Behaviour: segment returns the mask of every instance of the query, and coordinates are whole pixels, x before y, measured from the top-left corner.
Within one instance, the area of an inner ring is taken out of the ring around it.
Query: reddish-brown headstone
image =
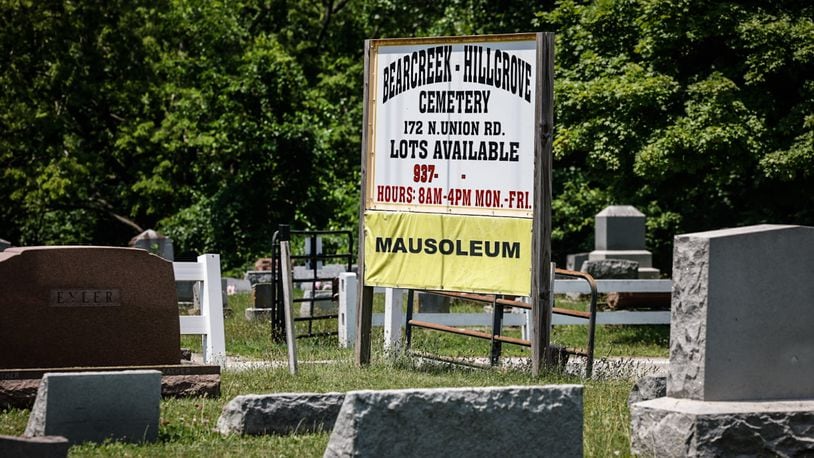
[[[140,249],[108,247],[60,247],[10,248],[0,254],[0,369],[111,366],[179,364],[180,334],[176,293],[172,263]]]

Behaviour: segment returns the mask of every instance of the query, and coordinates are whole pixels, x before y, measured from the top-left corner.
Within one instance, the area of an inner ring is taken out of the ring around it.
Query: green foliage
[[[554,246],[561,242],[570,251],[589,248],[574,242],[590,238],[589,210],[611,203],[637,205],[648,217],[648,241],[660,268],[669,269],[673,234],[762,222],[814,224],[811,175],[814,146],[812,131],[812,37],[814,9],[803,2],[782,1],[769,4],[680,0],[611,0],[592,3],[561,1],[554,10],[538,15],[539,27],[557,31],[556,108],[554,224]]]
[[[660,268],[668,269],[674,233],[762,222],[814,224],[814,7],[802,1],[749,2],[682,0],[621,0],[548,2],[460,0],[402,2],[390,0],[268,1],[206,2],[192,0],[65,2],[0,2],[0,236],[18,244],[87,243],[122,245],[139,230],[154,227],[172,237],[182,258],[204,251],[220,252],[226,269],[235,269],[270,251],[270,237],[280,222],[300,228],[352,228],[357,222],[364,38],[523,32],[548,29],[557,33],[556,52],[553,232],[554,258],[562,263],[565,253],[590,250],[594,214],[609,204],[634,204],[648,215],[648,241]]]

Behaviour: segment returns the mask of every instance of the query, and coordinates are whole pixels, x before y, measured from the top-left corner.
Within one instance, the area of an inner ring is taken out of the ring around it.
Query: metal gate
[[[412,327],[417,327],[483,339],[491,341],[490,360],[490,366],[498,365],[503,343],[531,347],[531,341],[523,339],[501,335],[504,309],[508,307],[515,307],[531,311],[531,305],[524,302],[502,298],[496,295],[483,295],[467,293],[428,291],[423,292],[466,300],[491,304],[493,316],[491,332],[486,332],[461,328],[412,319],[414,305],[413,290],[408,290],[408,298],[405,329],[406,349],[410,351],[412,336]],[[591,377],[593,367],[597,293],[597,287],[593,277],[586,273],[556,268],[554,274],[569,277],[580,278],[585,280],[589,283],[591,291],[591,300],[588,312],[552,307],[552,314],[558,314],[571,316],[589,320],[587,344],[585,350],[564,348],[559,350],[565,353],[586,357],[586,376]],[[558,351],[553,347],[548,347],[546,351],[546,357],[548,361],[556,360]],[[460,361],[448,359],[434,355],[420,354],[419,356],[460,364]]]
[[[295,237],[299,237],[303,242],[304,254],[291,255],[292,263],[305,260],[309,273],[308,278],[292,278],[295,285],[311,284],[311,297],[306,297],[293,299],[294,304],[309,303],[309,316],[301,316],[293,318],[295,322],[307,322],[307,333],[295,336],[298,338],[337,335],[338,331],[324,332],[314,332],[313,325],[314,321],[334,319],[339,318],[337,313],[318,315],[314,315],[314,305],[318,302],[331,302],[336,300],[337,289],[334,283],[335,277],[326,276],[320,276],[320,266],[322,262],[340,260],[347,272],[351,271],[353,259],[353,234],[351,230],[328,230],[316,231],[290,230],[291,240],[295,242]],[[272,337],[275,342],[285,342],[285,323],[283,290],[280,260],[280,244],[279,236],[285,225],[281,225],[279,230],[274,233],[272,238],[273,250],[271,297],[272,301],[271,321],[272,327]],[[326,254],[317,249],[319,238],[324,235],[337,235],[346,240],[345,247],[338,246],[336,253]],[[330,296],[317,297],[317,286],[323,282],[331,282]],[[342,252],[340,248],[348,250]]]

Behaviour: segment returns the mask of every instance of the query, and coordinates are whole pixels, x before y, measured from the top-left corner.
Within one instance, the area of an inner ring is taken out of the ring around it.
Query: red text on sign
[[[377,201],[387,203],[411,203],[414,198],[414,189],[406,186],[400,186],[378,185],[377,188]]]

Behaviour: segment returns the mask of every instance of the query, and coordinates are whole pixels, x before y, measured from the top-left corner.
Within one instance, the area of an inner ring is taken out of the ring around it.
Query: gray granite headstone
[[[11,243],[6,240],[2,239],[0,239],[0,252],[4,251],[5,249],[10,247],[11,245]]]
[[[809,281],[814,257],[814,227],[779,225],[760,225],[682,235],[675,237],[671,323],[670,358],[665,397],[631,404],[631,452],[640,456],[814,456],[814,337],[814,282]]]
[[[174,261],[174,255],[173,240],[151,229],[149,229],[132,238],[129,243],[130,247],[144,249],[151,253],[155,254],[169,261]]]
[[[252,288],[253,307],[261,309],[264,308],[271,308],[273,305],[273,299],[272,295],[273,287],[272,283],[257,283]]]
[[[417,293],[418,305],[418,311],[424,313],[450,313],[450,299],[448,296],[444,296],[426,293]]]
[[[589,253],[585,252],[583,253],[568,254],[566,262],[566,269],[574,271],[580,271],[582,265],[589,257]]]
[[[243,395],[235,397],[225,405],[217,423],[217,430],[222,434],[238,434],[247,435],[309,433],[331,431],[345,397],[344,393],[276,393],[265,395]]]
[[[247,308],[244,311],[244,315],[247,321],[264,320],[268,320],[272,319],[273,305],[273,300],[272,293],[273,287],[272,283],[257,283],[252,286],[251,292],[252,290],[253,307]]]
[[[113,372],[46,373],[41,380],[34,406],[24,435],[33,437],[58,435],[66,437],[72,444],[87,442],[99,443],[109,439],[128,442],[151,442],[157,439],[161,393],[161,372],[154,370],[136,370]]]
[[[667,388],[668,396],[711,401],[791,399],[814,398],[814,383],[800,383],[814,380],[814,284],[809,278],[814,271],[814,227],[771,225],[754,226],[682,235],[676,237],[674,252],[674,281],[671,322],[670,363]]]
[[[639,264],[638,271],[638,278],[658,278],[660,274],[659,270],[652,267],[652,253],[646,249],[645,215],[634,207],[629,205],[608,206],[595,216],[595,248],[588,256],[588,260],[611,260],[615,259],[635,261]]]
[[[582,457],[583,404],[582,385],[551,385],[547,386],[523,386],[437,389],[418,389],[348,392],[338,416],[325,453],[324,457],[491,456],[534,457],[542,456]]]
[[[645,215],[634,207],[629,205],[608,206],[595,216],[595,250],[642,250],[646,248],[645,229]]]

